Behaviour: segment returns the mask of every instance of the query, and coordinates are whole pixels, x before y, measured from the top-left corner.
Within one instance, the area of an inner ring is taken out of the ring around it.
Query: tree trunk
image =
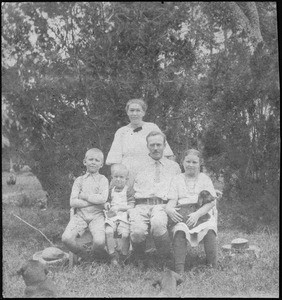
[[[263,42],[263,39],[261,33],[260,26],[259,17],[257,9],[256,4],[255,2],[226,2],[226,3],[229,7],[232,16],[234,20],[241,29],[246,31],[250,37],[254,48],[261,42]]]

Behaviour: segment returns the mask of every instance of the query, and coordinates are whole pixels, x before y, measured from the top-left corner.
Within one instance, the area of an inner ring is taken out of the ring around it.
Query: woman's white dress
[[[132,180],[137,173],[146,162],[148,158],[149,151],[147,147],[146,136],[152,131],[161,131],[159,127],[155,124],[150,122],[144,122],[142,126],[142,131],[134,132],[130,124],[129,124],[118,129],[115,134],[114,139],[106,160],[106,164],[109,165],[116,163],[121,163],[125,165],[129,170],[129,175]],[[172,156],[173,153],[168,143],[166,145],[164,152],[164,156]]]

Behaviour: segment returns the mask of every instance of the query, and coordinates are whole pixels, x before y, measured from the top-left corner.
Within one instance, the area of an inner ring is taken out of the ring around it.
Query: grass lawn
[[[220,229],[218,235],[219,263],[218,269],[208,269],[202,263],[205,256],[202,244],[193,251],[193,267],[185,272],[184,281],[177,289],[178,296],[183,297],[279,297],[279,232],[262,231],[249,234],[228,229]],[[23,193],[34,201],[45,196],[37,179],[29,173],[19,174],[16,186],[7,186],[6,181],[7,172],[2,174],[3,209],[2,213],[3,235],[3,289],[2,296],[6,298],[18,298],[23,296],[25,286],[22,278],[14,274],[25,260],[31,258],[35,252],[50,246],[42,235],[13,216],[13,212],[39,229],[58,246],[64,250],[60,238],[69,219],[69,210],[56,210],[52,209],[42,210],[32,206],[28,207],[16,205],[18,196]],[[158,278],[161,271],[153,262],[146,271],[141,270],[130,264],[123,269],[112,267],[106,264],[94,262],[81,264],[70,269],[66,266],[51,267],[48,275],[55,282],[58,287],[60,297],[153,297],[157,296],[159,290],[152,286],[153,281]],[[238,236],[249,240],[250,245],[257,245],[262,250],[259,259],[242,256],[238,256],[231,258],[224,255],[221,251],[221,245],[228,244]]]

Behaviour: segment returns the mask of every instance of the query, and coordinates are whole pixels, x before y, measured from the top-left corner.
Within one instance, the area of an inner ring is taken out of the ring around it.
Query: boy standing
[[[104,175],[99,174],[99,170],[103,166],[104,158],[102,151],[96,148],[92,148],[86,152],[83,162],[86,168],[86,174],[77,178],[74,182],[70,198],[70,206],[76,208],[76,212],[71,219],[66,228],[62,236],[62,241],[69,249],[71,251],[81,257],[88,258],[92,253],[87,252],[83,247],[78,245],[76,241],[76,237],[83,234],[88,226],[93,238],[93,245],[92,249],[93,253],[100,254],[104,251],[105,243],[105,220],[103,210],[105,201],[107,202],[109,185],[108,180]]]
[[[126,184],[128,179],[128,170],[125,165],[121,164],[114,164],[111,169],[112,183],[113,186],[110,195],[110,202],[107,202],[105,206],[106,210],[105,215],[106,213],[106,241],[109,254],[111,258],[111,265],[118,265],[118,255],[115,249],[116,242],[115,244],[114,233],[121,235],[121,248],[120,261],[124,261],[128,254],[130,246],[130,239],[129,237],[130,233],[128,217],[127,210],[134,207],[133,193],[131,193]]]

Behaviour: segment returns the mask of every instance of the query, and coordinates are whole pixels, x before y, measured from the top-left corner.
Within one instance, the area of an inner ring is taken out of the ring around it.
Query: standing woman
[[[184,154],[183,165],[185,172],[176,176],[172,181],[168,197],[169,201],[166,207],[166,211],[169,217],[177,224],[172,228],[173,236],[173,247],[175,267],[175,271],[178,273],[184,273],[184,268],[186,255],[191,251],[191,247],[196,247],[203,239],[207,264],[216,267],[217,263],[217,241],[216,243],[217,227],[216,206],[215,200],[202,206],[196,211],[189,214],[189,217],[186,223],[182,222],[182,217],[177,211],[175,207],[178,204],[190,204],[197,203],[199,193],[204,190],[208,191],[215,199],[217,195],[212,182],[209,176],[200,172],[200,167],[202,163],[200,152],[194,149],[189,149]],[[199,218],[208,213],[211,219],[191,229],[187,228],[196,225]]]
[[[132,186],[134,178],[137,173],[147,160],[149,152],[146,141],[146,136],[152,131],[161,131],[157,125],[153,123],[143,121],[147,108],[147,104],[141,99],[130,99],[126,105],[126,112],[129,118],[130,122],[129,124],[120,128],[116,131],[112,145],[107,157],[106,162],[107,165],[111,165],[117,163],[122,163],[129,169],[129,177],[128,184]],[[173,156],[173,152],[167,142],[164,154],[165,157]]]

